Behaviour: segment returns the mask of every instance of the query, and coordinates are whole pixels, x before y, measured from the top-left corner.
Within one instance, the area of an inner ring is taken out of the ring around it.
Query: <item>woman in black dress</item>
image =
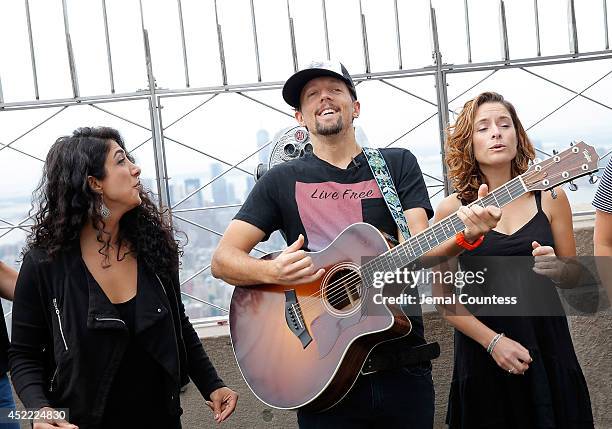
[[[52,427],[107,428],[150,427],[181,428],[179,390],[191,379],[213,409],[216,423],[225,420],[236,407],[237,394],[225,386],[218,376],[186,314],[182,303],[178,276],[180,249],[168,220],[145,193],[139,181],[140,170],[128,152],[119,133],[111,128],[81,128],[68,137],[59,137],[48,153],[38,194],[35,224],[29,237],[16,287],[13,310],[12,341],[9,353],[11,376],[17,393],[26,408],[44,411],[44,418],[34,422],[34,429],[47,429]],[[68,409],[67,424],[58,408]]]
[[[573,347],[566,318],[562,316],[473,316],[464,307],[461,315],[442,312],[447,321],[456,328],[454,366],[446,421],[451,428],[593,428],[593,422],[588,389]],[[446,159],[449,175],[457,192],[443,199],[436,212],[436,220],[441,219],[478,198],[479,187],[484,184],[493,190],[526,171],[530,160],[534,158],[534,150],[512,105],[497,93],[483,93],[466,103],[455,124],[448,130]],[[535,262],[526,274],[509,276],[516,282],[517,277],[530,286],[526,278],[536,278],[565,287],[570,287],[562,262],[555,257],[571,257],[576,255],[570,206],[565,193],[559,187],[556,200],[547,193],[527,193],[503,208],[503,215],[496,228],[486,235],[480,245],[460,256],[459,261],[463,268],[477,269],[476,259],[469,256],[534,256]],[[507,260],[508,270],[516,269],[516,258]],[[484,287],[500,286],[489,277]],[[556,293],[548,295],[548,301],[555,303],[558,298]],[[505,284],[518,290],[522,285]]]

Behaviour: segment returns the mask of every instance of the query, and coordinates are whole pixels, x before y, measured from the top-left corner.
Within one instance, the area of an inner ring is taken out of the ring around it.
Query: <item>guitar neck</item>
[[[376,257],[364,264],[361,268],[363,273],[372,273],[378,271],[392,271],[409,265],[432,249],[443,243],[465,229],[466,227],[462,220],[454,213],[417,234],[383,254]],[[493,206],[501,208],[528,192],[520,175],[491,192],[486,196],[471,203],[467,207],[478,205],[482,207]]]

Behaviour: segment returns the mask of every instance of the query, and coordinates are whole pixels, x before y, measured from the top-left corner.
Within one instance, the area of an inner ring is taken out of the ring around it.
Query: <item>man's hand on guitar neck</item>
[[[288,247],[271,262],[272,271],[271,276],[271,283],[284,285],[310,283],[320,278],[326,272],[323,268],[316,270],[311,258],[305,251],[301,249],[304,243],[304,238],[301,233],[297,240]]]
[[[500,208],[493,206],[488,206],[483,208],[476,204],[470,207],[464,206],[460,207],[456,215],[461,219],[466,226],[464,233],[465,238],[467,242],[471,243],[475,241],[480,237],[495,228],[501,218],[502,212]],[[488,185],[482,184],[478,191],[478,199],[483,198],[488,194]]]

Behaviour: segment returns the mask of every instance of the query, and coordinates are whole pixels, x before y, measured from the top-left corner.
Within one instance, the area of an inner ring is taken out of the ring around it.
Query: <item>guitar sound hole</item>
[[[361,298],[361,291],[362,283],[358,272],[352,269],[341,268],[331,273],[326,282],[326,298],[329,305],[335,310],[343,312],[351,311],[358,306]]]

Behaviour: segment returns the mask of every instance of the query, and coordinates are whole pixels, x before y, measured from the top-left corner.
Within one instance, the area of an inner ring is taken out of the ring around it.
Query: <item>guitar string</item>
[[[344,299],[342,287],[353,287],[361,281],[361,277],[358,273],[354,272],[349,273],[329,284],[326,289],[332,291],[327,294],[328,301],[332,306]],[[304,303],[304,311],[308,310],[313,305],[318,305],[322,295],[323,289],[319,289],[318,291],[301,299]],[[513,192],[521,188],[523,186],[519,180],[512,183],[510,181],[505,185],[504,185],[509,192]],[[446,218],[422,231],[409,239],[418,243],[417,236],[424,235],[425,231],[433,230],[436,225],[440,225],[443,220],[448,219]],[[541,169],[540,172],[536,171],[528,174],[524,172],[523,180],[527,186],[527,182],[535,176],[541,175]],[[564,173],[557,173],[544,178],[546,178],[550,180],[562,176]],[[346,284],[350,279],[350,277],[357,277],[359,280],[355,283]],[[374,258],[375,259],[381,258],[396,248],[392,248],[386,252]],[[483,200],[488,196],[482,198],[475,201],[468,206],[474,205]],[[341,299],[332,303],[332,300],[340,296]],[[580,168],[575,168],[577,169],[564,170],[570,172],[574,170],[583,170]],[[502,188],[500,187],[490,193],[491,196],[494,191]],[[433,248],[430,245],[430,249],[425,252],[426,253]],[[508,188],[508,183],[511,183],[510,188]],[[565,155],[559,159],[565,158]],[[449,237],[446,241],[453,237]],[[550,158],[551,161],[554,158]],[[370,264],[373,261],[369,261]],[[571,157],[572,153],[569,154]],[[449,216],[450,217],[457,213]],[[534,182],[529,184],[534,184]]]
[[[327,296],[328,301],[332,306],[347,298],[344,294],[343,288],[349,288],[354,287],[361,282],[361,276],[355,272],[351,272],[329,284],[326,289],[331,291]],[[309,296],[302,299],[304,303],[304,311],[309,310],[311,305],[315,304],[319,304],[323,290],[322,289]],[[523,187],[520,181],[516,181],[508,188],[506,183],[507,191],[513,192]],[[535,172],[525,176],[523,179],[528,180],[539,172]],[[473,205],[483,200],[486,196],[470,204]],[[564,173],[548,176],[551,179]],[[413,238],[424,233],[424,230],[422,232],[410,238]],[[377,258],[382,256],[394,249],[392,249],[377,257]],[[432,224],[431,230],[435,225],[439,225],[441,221],[433,226]],[[432,249],[431,245],[429,249],[425,253]],[[451,238],[450,236],[447,240]]]
[[[328,293],[326,294],[327,300],[332,307],[339,303],[348,298],[346,289],[356,289],[361,281],[361,276],[357,273],[353,271],[342,277],[336,281],[329,284],[327,288],[325,288]],[[512,187],[508,188],[509,192],[513,192],[523,186],[517,181],[512,184]],[[309,305],[305,303],[304,306],[304,311],[309,310]],[[320,298],[316,298],[315,301],[319,302]],[[377,268],[383,268],[382,266]],[[450,236],[447,240],[451,238]]]
[[[362,277],[357,273],[353,271],[329,284],[326,289],[332,291],[326,295],[331,306],[339,302],[344,298],[342,287],[347,288],[354,287],[358,284]],[[512,192],[522,188],[522,184],[518,181],[512,183],[510,188],[507,189]],[[321,299],[317,296],[322,294],[322,289],[307,297],[301,299],[304,300],[314,296],[313,300],[317,302]],[[411,240],[417,241],[416,237],[424,233],[424,231],[410,238]],[[340,299],[334,302],[332,300],[340,295]],[[358,281],[354,282],[354,277],[358,277]],[[308,304],[304,304],[305,309],[308,309]],[[339,290],[334,292],[334,288]],[[377,267],[381,269],[385,267]],[[449,237],[445,242],[452,237]],[[433,228],[436,225],[432,225]],[[431,248],[425,252],[431,250]]]
[[[352,288],[357,288],[357,286],[362,280],[361,276],[356,272],[352,272],[334,282],[330,283],[326,289],[332,290],[330,293],[326,294],[328,302],[333,306],[347,299],[344,290]],[[519,180],[512,184],[511,187],[507,188],[511,197],[511,193],[523,187]],[[478,200],[470,205],[474,204],[481,200],[485,200],[486,196],[482,199]],[[555,178],[555,176],[559,176],[559,174],[549,176],[551,178]],[[319,301],[319,296],[313,299]],[[308,304],[305,304],[305,308],[308,309]],[[449,239],[443,241],[448,241],[451,237],[447,238]],[[440,225],[439,221],[436,225]],[[370,286],[366,285],[366,289]],[[315,295],[319,295],[318,291]],[[508,204],[506,202],[502,205]],[[428,251],[432,249],[431,246]],[[335,291],[332,289],[338,289]],[[528,179],[527,175],[525,178]],[[341,284],[337,283],[341,282]]]

